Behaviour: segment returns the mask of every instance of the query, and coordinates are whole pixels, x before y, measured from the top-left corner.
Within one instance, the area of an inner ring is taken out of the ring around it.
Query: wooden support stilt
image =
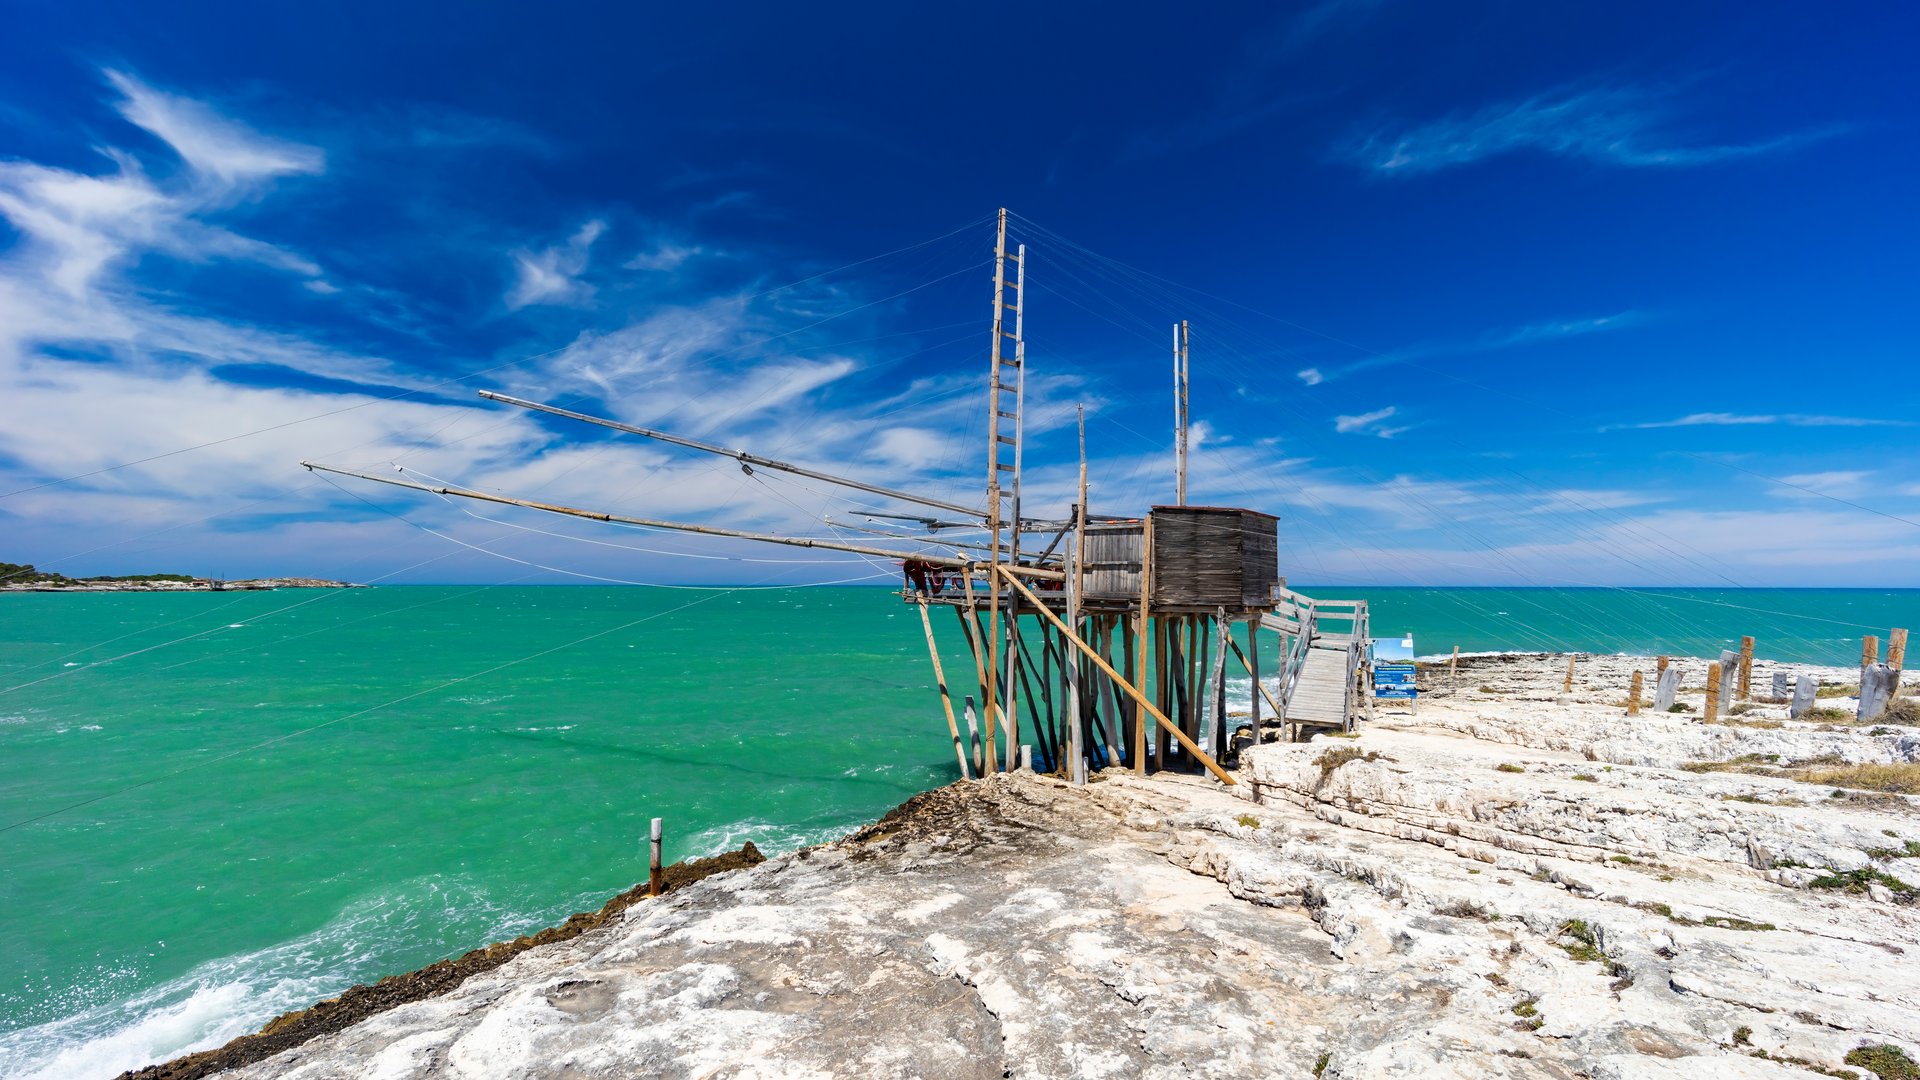
[[[1078,409],[1079,479],[1078,501],[1074,509],[1073,539],[1067,552],[1068,564],[1065,583],[1067,616],[1065,624],[1077,633],[1082,629],[1081,608],[1084,579],[1088,485],[1084,405]],[[1067,711],[1070,724],[1067,743],[1069,783],[1085,785],[1086,756],[1083,738],[1085,723],[1081,707],[1080,664],[1076,662],[1067,668]]]
[[[1627,712],[1627,716],[1635,716],[1639,715],[1641,707],[1643,687],[1643,673],[1636,669],[1632,673]]]
[[[1144,748],[1144,738],[1137,737],[1144,732],[1137,704],[1122,696],[1120,715],[1123,723],[1123,743],[1115,748],[1125,756],[1116,760],[1116,764],[1124,763],[1131,768],[1144,768],[1140,753],[1135,752],[1136,745]],[[1137,613],[1120,617],[1122,658],[1125,678],[1137,685],[1142,684],[1141,665],[1137,662],[1136,653],[1143,648],[1141,620]]]
[[[1150,514],[1143,523],[1140,610],[1134,621],[1138,681],[1143,685],[1147,674],[1147,652],[1152,629],[1150,617],[1150,598],[1153,563],[1153,524]],[[1145,775],[1147,760],[1147,725],[1140,709],[1136,706],[1132,736],[1132,769],[1136,775]]]
[[[1036,728],[1036,734],[1043,748],[1058,741],[1058,733],[1054,730],[1058,722],[1055,707],[1055,685],[1054,645],[1052,630],[1043,623],[1039,627],[1042,651],[1038,678],[1041,696],[1037,700],[1029,689],[1028,697],[1033,706],[1031,710]],[[1049,761],[1057,770],[1058,760],[1056,755],[1043,749]],[[1030,653],[1025,658],[1030,669],[1033,665]],[[1059,677],[1064,677],[1064,664]]]
[[[927,642],[941,702],[949,728],[962,779],[971,779],[965,749],[962,743],[931,624],[927,600],[923,597],[917,603]]]
[[[976,662],[980,667],[980,681],[982,700],[982,722],[985,729],[985,767],[982,774],[996,771],[995,734],[997,715],[998,644],[999,592],[997,575],[990,575],[990,598],[986,624],[978,627],[973,637]],[[962,579],[967,598],[968,613],[977,623],[979,614],[973,592],[970,567],[962,572]],[[998,498],[997,485],[990,492],[991,508],[997,512]]]
[[[1210,651],[1210,640],[1199,617],[1191,615],[1185,619],[1185,639],[1187,648],[1186,687],[1189,735],[1197,742],[1202,742],[1202,727],[1205,716],[1206,690],[1204,683],[1207,671],[1207,656]]]
[[[1009,585],[1037,607],[1042,617],[1054,623],[1068,641],[1085,655],[1126,693],[1141,703],[1160,726],[1181,742],[1183,748],[1226,785],[1233,785],[1237,782],[1210,756],[1189,740],[1165,714],[1152,707],[1140,690],[1124,680],[1118,671],[1095,654],[1088,645],[1062,623],[1057,616],[1043,606],[1029,589],[1003,567],[998,569]]]
[[[1225,664],[1232,633],[1224,608],[1219,608],[1216,613],[1215,626],[1216,639],[1212,672],[1212,707],[1214,724],[1212,750],[1216,759],[1225,760],[1231,739],[1228,723],[1225,678]]]
[[[1166,710],[1169,716],[1175,719],[1182,732],[1186,732],[1190,722],[1187,689],[1187,661],[1186,620],[1183,615],[1168,620],[1169,653],[1168,657],[1170,697]],[[1169,754],[1177,752],[1170,746],[1166,749]]]
[[[1159,711],[1163,714],[1175,711],[1173,690],[1170,681],[1172,646],[1169,637],[1173,629],[1173,620],[1163,616],[1156,620],[1154,635],[1156,653],[1155,696]],[[1169,744],[1168,731],[1155,729],[1153,740],[1152,769],[1157,772],[1165,767]]]
[[[1020,605],[1009,596],[1005,621],[1005,669],[1004,691],[1007,699],[1005,717],[1008,726],[1005,735],[1005,769],[1012,772],[1018,766],[1019,722],[1018,696],[1021,676]]]
[[[1026,697],[1026,703],[1033,726],[1034,734],[1047,758],[1057,766],[1058,759],[1054,744],[1050,742],[1048,729],[1051,718],[1051,691],[1045,680],[1046,668],[1033,665],[1031,653],[1023,636],[1017,642],[1017,651],[1019,658],[1026,661],[1016,669],[1016,677]],[[1028,675],[1037,670],[1041,676],[1040,689],[1037,693]],[[1050,646],[1044,636],[1042,640],[1043,658]],[[1008,770],[1012,771],[1014,764],[1009,762]],[[1009,735],[1009,747],[1014,745]],[[1010,699],[1016,695],[1009,694]]]
[[[1257,615],[1248,622],[1248,645],[1246,654],[1240,657],[1247,666],[1253,689],[1250,695],[1250,724],[1253,746],[1261,742],[1261,700],[1266,692],[1261,680],[1259,669],[1260,652],[1259,644],[1260,619]],[[1237,641],[1235,651],[1238,652]],[[1235,642],[1230,636],[1229,641]]]
[[[964,716],[968,731],[968,746],[975,773],[980,774],[984,772],[985,759],[983,755],[983,749],[973,697],[969,695],[964,697]]]
[[[1704,709],[1704,720],[1709,723],[1717,722],[1723,675],[1722,665],[1718,662],[1711,662],[1708,667],[1706,698]]]
[[[1751,636],[1742,636],[1741,642],[1737,688],[1737,700],[1748,701],[1751,697],[1751,679],[1755,647],[1755,639]]]
[[[1103,726],[1105,758],[1108,767],[1119,766],[1123,736],[1119,696],[1109,681],[1092,679],[1090,673],[1087,681],[1099,687],[1099,707]],[[1129,670],[1132,666],[1132,658],[1120,629],[1123,624],[1122,616],[1109,615],[1102,618],[1101,653],[1111,661],[1117,637],[1123,666]]]

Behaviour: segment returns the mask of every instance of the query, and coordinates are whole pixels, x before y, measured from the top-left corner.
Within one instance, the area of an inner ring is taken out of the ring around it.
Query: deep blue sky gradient
[[[415,467],[444,478],[614,509],[823,535],[862,503],[472,403],[472,389],[496,387],[963,496],[979,488],[990,213],[1007,205],[1032,249],[1033,501],[1065,497],[1075,402],[1087,403],[1097,510],[1131,510],[1169,496],[1167,326],[1193,320],[1197,499],[1279,511],[1296,579],[1486,584],[1920,585],[1920,393],[1916,392],[1915,10],[1904,4],[1421,4],[1334,0],[1293,6],[541,5],[10,5],[0,45],[0,379],[0,492],[360,403],[361,409],[157,462],[0,498],[0,557],[80,573],[151,569],[448,580],[790,581],[879,572],[861,563],[715,563],[692,555],[788,556],[649,535],[612,537],[640,553],[479,522],[431,499],[372,487],[312,485],[298,458]],[[778,285],[950,233],[958,234],[765,296]],[[111,213],[77,195],[89,178],[119,178]],[[606,533],[516,517],[513,523],[605,541]],[[366,400],[412,389],[407,409]]]

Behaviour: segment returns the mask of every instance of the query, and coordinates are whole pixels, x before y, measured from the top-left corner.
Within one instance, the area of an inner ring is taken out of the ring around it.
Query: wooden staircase
[[[1282,588],[1274,612],[1262,617],[1262,627],[1285,634],[1278,703],[1282,722],[1292,740],[1308,737],[1311,729],[1351,732],[1360,718],[1371,716],[1371,696],[1367,677],[1369,628],[1366,600],[1320,600]]]

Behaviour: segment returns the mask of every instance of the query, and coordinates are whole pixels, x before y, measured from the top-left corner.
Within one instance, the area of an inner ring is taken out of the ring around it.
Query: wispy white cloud
[[[1782,483],[1769,488],[1768,493],[1778,497],[1809,499],[1822,497],[1841,498],[1853,498],[1875,494],[1879,489],[1869,481],[1874,475],[1870,470],[1831,470],[1819,472],[1791,474],[1780,477]]]
[[[94,176],[28,162],[0,162],[0,212],[26,239],[23,259],[36,266],[38,278],[72,297],[82,297],[102,270],[147,250],[194,262],[224,259],[255,262],[303,275],[317,275],[321,270],[305,257],[213,224],[205,216],[215,207],[201,191],[157,184],[130,156],[110,151],[117,170]]]
[[[696,245],[681,245],[663,241],[649,250],[638,253],[622,265],[628,269],[651,271],[673,271],[690,259],[703,253],[703,248]]]
[[[1381,176],[1411,176],[1524,150],[1556,154],[1625,167],[1690,167],[1784,151],[1840,134],[1846,129],[1836,126],[1740,142],[1691,142],[1674,129],[1672,94],[1635,87],[1585,88],[1564,87],[1529,98],[1453,114],[1422,125],[1381,127],[1348,141],[1341,154]]]
[[[1690,414],[1671,420],[1609,425],[1598,428],[1602,432],[1625,430],[1658,429],[1703,426],[1744,426],[1781,425],[1799,427],[1911,427],[1915,422],[1891,419],[1801,414],[1742,414],[1723,412],[1703,412]]]
[[[1366,370],[1435,358],[1491,352],[1630,328],[1644,323],[1649,317],[1645,312],[1629,310],[1610,315],[1556,319],[1488,332],[1470,340],[1445,342],[1428,342],[1368,355],[1343,364],[1308,368],[1296,374],[1305,385],[1311,386]]]
[[[1387,406],[1381,409],[1357,415],[1342,415],[1335,417],[1334,426],[1337,433],[1346,434],[1365,434],[1387,439],[1408,430],[1406,426],[1388,427],[1385,422],[1397,415],[1397,406]]]
[[[584,224],[565,243],[538,250],[521,249],[511,253],[517,276],[506,297],[507,307],[516,310],[535,304],[580,306],[590,302],[594,294],[593,286],[579,279],[588,266],[591,246],[606,229],[605,221],[593,220]]]
[[[324,164],[324,153],[316,148],[265,136],[219,114],[201,102],[160,91],[123,72],[106,71],[106,78],[125,96],[117,107],[126,119],[163,140],[196,172],[229,187],[252,183],[286,175],[320,173]]]
[[[213,221],[233,200],[280,176],[320,172],[325,160],[319,149],[261,135],[200,103],[154,89],[123,72],[106,73],[123,97],[115,106],[131,122],[161,138],[189,168],[181,175],[157,181],[132,154],[113,148],[101,149],[113,170],[92,174],[23,161],[0,162],[0,212],[26,239],[11,263],[35,289],[51,287],[71,298],[83,298],[104,270],[152,251],[190,262],[225,260],[252,262],[308,277],[319,277],[320,267],[298,253],[231,231]]]

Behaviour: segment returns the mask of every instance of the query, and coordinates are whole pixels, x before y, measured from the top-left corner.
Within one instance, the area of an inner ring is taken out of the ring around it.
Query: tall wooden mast
[[[1007,244],[1007,210],[999,210],[995,254],[992,334],[990,348],[987,484],[987,528],[990,539],[990,562],[995,569],[1003,562],[1013,562],[1018,552],[1021,408],[1023,385],[1024,347],[1022,337],[1024,298],[1024,247],[1009,255]],[[994,735],[997,719],[995,682],[1000,678],[1002,591],[998,572],[989,572],[988,680],[984,690],[987,728],[987,759],[994,760]],[[1015,618],[1007,618],[1005,671],[1007,734],[1006,759],[1010,769],[1017,760],[1017,712],[1015,706],[1015,666],[1019,650],[1012,647]],[[1010,474],[1010,484],[1002,487],[1002,473]],[[1011,281],[1008,274],[1008,261],[1014,263]],[[1006,317],[1012,312],[1011,330]],[[1009,304],[1008,289],[1015,294]]]
[[[1187,505],[1187,495],[1189,408],[1188,322],[1183,320],[1174,327],[1174,364],[1176,441],[1177,505]]]

